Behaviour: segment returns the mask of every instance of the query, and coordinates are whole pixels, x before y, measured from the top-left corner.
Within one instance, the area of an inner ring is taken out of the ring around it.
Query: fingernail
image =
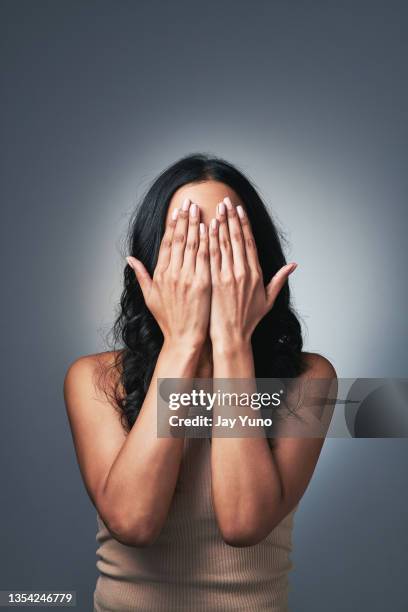
[[[242,206],[240,205],[237,206],[237,211],[238,215],[241,219],[245,217],[245,212]]]
[[[229,197],[228,196],[224,198],[224,201],[228,209],[231,209],[233,206],[231,201]]]
[[[126,257],[127,262],[129,266],[133,269],[135,269],[135,265],[133,260],[132,257],[128,256],[129,257]]]
[[[200,235],[204,236],[206,232],[205,228],[205,224],[204,223],[200,223]]]
[[[194,203],[193,203],[190,209],[190,213],[192,217],[196,217],[197,211],[197,205]]]
[[[211,221],[211,227],[214,231],[217,227],[217,221],[214,217]]]
[[[181,210],[186,211],[189,209],[190,204],[190,200],[191,199],[187,198],[183,201],[182,208],[183,209]]]
[[[176,208],[173,211],[172,216],[172,220],[177,220],[178,214],[178,210],[180,209]]]
[[[293,262],[293,263],[290,264],[290,273],[292,273],[296,268],[298,264]]]
[[[225,206],[224,202],[222,202],[218,204],[218,213],[221,215],[225,214]]]

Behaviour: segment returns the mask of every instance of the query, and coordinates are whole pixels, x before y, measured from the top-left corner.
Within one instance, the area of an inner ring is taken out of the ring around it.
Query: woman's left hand
[[[210,325],[210,335],[213,348],[231,352],[243,344],[249,344],[253,332],[259,322],[272,307],[276,298],[291,272],[296,268],[297,263],[291,263],[284,266],[277,272],[266,287],[264,286],[262,270],[260,266],[254,239],[248,218],[242,206],[235,207],[227,197],[217,206],[217,218],[211,221],[209,231],[209,244],[212,290]]]

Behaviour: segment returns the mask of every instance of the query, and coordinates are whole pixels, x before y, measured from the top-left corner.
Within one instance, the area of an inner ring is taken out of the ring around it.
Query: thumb
[[[129,265],[134,271],[138,282],[141,288],[145,300],[149,293],[151,288],[152,280],[148,272],[142,262],[132,256],[128,256],[126,259]]]
[[[297,264],[293,262],[286,265],[279,269],[277,273],[274,275],[269,283],[266,287],[266,298],[268,312],[271,309],[279,293],[287,280],[288,276],[297,268]]]

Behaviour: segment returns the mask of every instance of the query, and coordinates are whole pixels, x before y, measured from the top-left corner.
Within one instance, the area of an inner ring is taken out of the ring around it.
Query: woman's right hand
[[[200,211],[197,205],[186,199],[181,209],[174,209],[170,220],[167,225],[161,244],[157,263],[152,279],[142,262],[131,256],[127,257],[128,264],[132,267],[139,283],[147,306],[161,328],[165,341],[171,343],[184,343],[191,347],[200,348],[208,335],[211,294],[211,282],[208,251],[208,233],[204,223],[200,223]]]

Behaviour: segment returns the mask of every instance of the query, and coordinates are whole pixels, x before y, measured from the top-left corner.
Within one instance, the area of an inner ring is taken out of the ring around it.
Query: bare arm
[[[73,363],[67,373],[64,385],[65,400],[80,468],[88,492],[100,515],[115,538],[128,545],[143,546],[151,544],[159,534],[167,516],[176,485],[184,443],[184,438],[157,438],[156,378],[193,378],[208,326],[209,292],[203,281],[207,278],[204,270],[192,271],[191,262],[195,264],[196,252],[205,253],[208,247],[207,236],[198,237],[198,216],[189,219],[188,212],[182,210],[179,218],[170,222],[164,237],[155,275],[152,280],[140,262],[131,261],[149,308],[157,318],[165,338],[148,391],[135,423],[127,436],[118,418],[118,414],[102,392],[94,386],[95,356],[86,356]],[[207,259],[203,257],[199,259],[203,267]],[[190,247],[184,256],[186,240]],[[196,277],[200,283],[199,288],[195,283]]]
[[[276,438],[273,449],[271,449],[266,437],[238,437],[234,438],[212,437],[212,479],[214,504],[220,529],[226,542],[235,546],[244,546],[253,545],[264,539],[298,503],[306,490],[314,471],[325,439],[318,437],[287,437],[283,435]],[[214,351],[214,376],[220,378],[248,378],[253,376],[253,368],[252,347],[243,345],[230,352]],[[310,366],[307,376],[311,378],[322,379],[336,378],[336,374],[330,363],[323,357],[311,354],[309,361]],[[240,415],[245,413],[240,408]]]
[[[297,504],[304,493],[314,471],[324,439],[300,437],[295,438],[279,437],[272,451],[265,436],[253,437],[213,437],[211,454],[213,500],[217,520],[225,542],[235,546],[246,546],[253,545],[264,539]],[[214,378],[248,379],[248,388],[254,390],[254,364],[250,339],[255,325],[272,305],[290,272],[289,265],[282,268],[266,289],[260,286],[260,272],[252,236],[246,216],[242,217],[240,225],[236,209],[229,204],[226,217],[224,206],[217,215],[218,223],[210,233],[211,272],[213,287],[210,330],[213,346]],[[330,363],[318,355],[312,357],[307,375],[312,378],[335,378],[336,374]],[[227,320],[223,313],[228,313]]]
[[[91,357],[82,357],[71,365],[65,379],[65,399],[77,455],[87,490],[100,515],[114,536],[123,543],[141,546],[150,544],[158,534],[166,518],[176,484],[184,442],[183,438],[157,438],[156,383],[158,377],[193,377],[198,357],[197,350],[171,345],[162,347],[150,385],[135,425],[126,436],[114,408],[94,385],[95,360]]]

